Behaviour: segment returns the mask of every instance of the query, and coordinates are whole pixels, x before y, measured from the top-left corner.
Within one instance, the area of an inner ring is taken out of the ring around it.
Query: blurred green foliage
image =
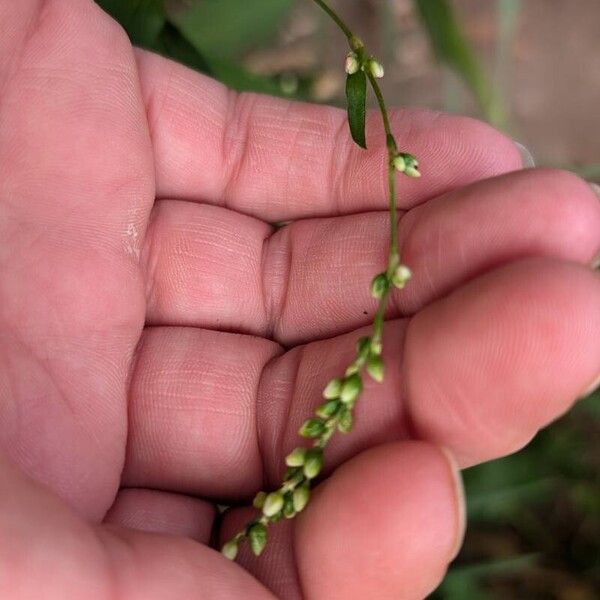
[[[229,0],[202,0],[204,1],[191,3],[186,10],[173,11],[170,17],[185,38],[192,42],[196,48],[206,56],[223,58],[234,60],[239,57],[242,52],[258,45],[270,41],[277,31],[282,20],[287,14],[293,3],[293,0],[253,0],[249,1]]]
[[[442,585],[431,597],[444,600],[490,600],[546,598],[588,600],[600,598],[600,456],[596,448],[600,437],[600,394],[596,393],[578,405],[575,410],[544,431],[524,450],[512,456],[467,470],[465,476],[469,526],[464,548]],[[234,89],[303,97],[306,86],[286,85],[285,78],[260,76],[248,72],[242,65],[242,53],[271,42],[292,5],[290,0],[96,0],[100,5],[122,24],[134,44],[150,49],[217,78]],[[488,120],[498,123],[503,120],[502,110],[448,0],[413,0],[437,59],[454,70],[471,90]],[[503,4],[510,8],[515,0],[506,0]]]
[[[240,58],[243,52],[269,42],[294,4],[294,0],[184,0],[169,2],[165,0],[96,0],[98,4],[122,24],[134,44],[155,51],[214,77],[236,90],[303,97],[305,89],[303,85],[286,86],[286,78],[258,76],[241,67]],[[498,122],[501,118],[499,103],[466,37],[462,32],[451,5],[447,0],[413,0],[427,32],[436,57],[455,71],[472,91],[480,106],[483,114],[490,122]]]
[[[570,413],[543,431],[523,450],[511,456],[469,469],[464,472],[469,527],[464,547],[455,564],[433,598],[448,600],[488,600],[554,598],[592,600],[600,597],[600,459],[597,446],[600,435],[600,391],[578,403]]]
[[[97,0],[98,4],[121,24],[135,45],[152,50],[220,80],[237,91],[252,91],[275,95],[284,95],[284,89],[278,79],[258,76],[249,72],[240,65],[239,58],[241,52],[271,39],[291,4],[291,0],[254,0],[247,2],[236,0],[208,0],[176,3],[163,0]]]
[[[492,123],[499,123],[504,121],[503,111],[500,105],[499,97],[494,93],[491,85],[472,48],[462,30],[451,5],[447,0],[414,0],[417,11],[428,34],[434,54],[440,62],[445,64],[456,72],[473,92],[487,120]]]

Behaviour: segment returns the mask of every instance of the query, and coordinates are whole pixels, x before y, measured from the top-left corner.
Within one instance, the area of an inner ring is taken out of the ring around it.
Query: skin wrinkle
[[[258,378],[255,390],[255,399],[254,422],[257,450],[261,465],[260,465],[262,476],[261,489],[268,485],[267,467],[266,454],[264,450],[263,437],[261,434],[261,423],[265,420],[260,418],[262,403],[261,401],[263,380],[265,374],[271,366],[282,354],[277,354],[269,359],[263,366]]]
[[[232,196],[232,190],[237,185],[240,174],[244,169],[250,147],[251,125],[251,117],[258,98],[251,93],[238,93],[233,90],[227,90],[227,106],[222,142],[222,159],[224,179],[219,197],[218,203],[224,207],[229,209]],[[240,132],[244,135],[239,139]]]
[[[163,113],[165,106],[175,73],[175,63],[170,63],[170,67],[166,79],[166,84],[163,90],[159,106],[156,97],[156,92],[158,88],[152,88],[148,98],[144,99],[146,120],[153,154],[155,153],[156,141],[156,126],[162,113]],[[140,73],[140,65],[139,63],[141,50],[134,48],[134,57],[139,83],[141,80]],[[157,168],[156,158],[153,163],[155,174],[155,182],[157,178],[156,168]],[[139,92],[141,97],[144,98],[140,83],[140,88]]]
[[[151,210],[148,224],[142,247],[140,262],[140,266],[145,282],[146,311],[150,305],[151,306],[157,302],[156,291],[156,273],[159,262],[160,251],[161,247],[161,239],[155,232],[156,228],[157,216],[163,204],[155,202]]]
[[[263,472],[263,487],[269,487],[275,485],[279,479],[279,459],[284,453],[283,449],[287,439],[289,431],[289,420],[296,395],[299,375],[304,355],[306,348],[306,344],[295,349],[297,355],[294,361],[293,378],[288,387],[289,392],[286,396],[286,409],[283,415],[283,422],[279,422],[275,424],[276,432],[274,447],[275,451],[271,453],[275,458],[271,461],[267,460],[262,439],[260,424],[270,422],[263,417],[259,416],[259,407],[264,408],[265,404],[262,400],[263,379],[264,375],[267,371],[267,366],[277,365],[277,361],[285,356],[283,352],[273,357],[261,372],[261,379],[259,383],[256,407],[257,429],[259,446],[259,450]]]
[[[280,229],[273,232],[268,236],[266,245],[267,256],[262,265],[267,265],[268,269],[262,273],[261,277],[267,290],[271,290],[270,296],[269,311],[266,316],[266,337],[283,346],[282,342],[278,338],[282,328],[281,324],[285,313],[289,295],[291,272],[294,256],[294,248],[292,230],[288,224]],[[282,260],[278,260],[279,255],[285,257],[285,262],[282,266]]]
[[[273,306],[273,296],[272,287],[267,284],[267,273],[266,266],[269,255],[269,249],[274,233],[266,235],[262,242],[261,256],[259,265],[261,300],[262,298],[264,320],[268,324],[272,324]],[[273,332],[272,327],[267,325],[266,337],[272,340]]]

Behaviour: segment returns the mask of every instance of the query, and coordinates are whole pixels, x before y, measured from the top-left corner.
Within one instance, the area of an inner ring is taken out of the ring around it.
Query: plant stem
[[[386,136],[386,143],[388,151],[388,171],[389,193],[390,228],[391,232],[390,249],[388,270],[392,270],[397,264],[399,260],[397,225],[397,209],[395,187],[395,181],[396,173],[392,162],[397,152],[397,146],[391,129],[388,112],[384,98],[377,80],[370,71],[367,70],[367,76],[377,100],[382,118]],[[346,24],[336,12],[323,0],[312,0],[325,11],[338,26],[347,38],[352,51],[356,50],[356,44],[357,38]]]
[[[397,152],[397,147],[395,139],[391,130],[387,108],[379,85],[372,73],[368,72],[367,76],[376,97],[382,118],[386,135],[386,142],[388,153],[388,175],[389,197],[390,225],[391,234],[390,247],[390,268],[394,261],[398,261],[399,257],[398,245],[397,222],[397,207],[395,187],[396,187],[396,171],[393,164],[393,160]]]
[[[381,359],[383,327],[388,298],[394,285],[401,288],[410,276],[410,271],[400,261],[398,242],[398,222],[396,192],[396,161],[412,160],[411,167],[414,173],[417,167],[417,159],[407,154],[399,155],[396,142],[391,129],[388,111],[379,85],[372,69],[374,59],[367,55],[363,43],[328,4],[325,0],[312,0],[331,17],[347,38],[351,52],[355,54],[366,74],[377,100],[386,135],[390,225],[390,249],[386,271],[377,275],[372,284],[372,294],[380,300],[374,319],[371,337],[361,338],[358,343],[356,358],[346,371],[344,377],[330,381],[323,394],[326,402],[317,409],[314,417],[306,421],[299,432],[303,437],[313,438],[312,448],[297,448],[285,459],[289,467],[282,485],[269,495],[260,491],[253,504],[264,512],[247,523],[243,530],[225,545],[223,551],[228,558],[235,558],[239,543],[247,538],[255,554],[260,555],[266,543],[266,527],[282,518],[292,518],[303,509],[308,501],[308,489],[321,470],[323,452],[336,430],[347,433],[352,427],[354,405],[363,388],[362,373],[365,369],[372,378],[379,382],[383,379],[383,363]],[[409,273],[398,282],[396,270],[403,267]],[[403,172],[408,173],[408,169],[402,167]],[[297,504],[297,493],[301,498]],[[378,280],[381,285],[374,287]]]
[[[343,20],[339,16],[325,1],[321,0],[314,0],[314,2],[322,8],[336,24],[348,39],[349,43],[354,37],[353,33]]]

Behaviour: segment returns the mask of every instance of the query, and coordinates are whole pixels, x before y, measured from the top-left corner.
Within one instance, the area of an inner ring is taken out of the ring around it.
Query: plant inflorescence
[[[363,43],[324,0],[312,0],[328,14],[347,38],[349,49],[345,64],[347,76],[346,89],[349,127],[353,139],[361,148],[366,148],[365,133],[367,82],[375,94],[383,122],[386,136],[390,224],[390,246],[387,268],[375,276],[370,285],[371,295],[379,301],[371,335],[358,339],[355,358],[343,375],[330,381],[323,390],[323,401],[312,417],[305,421],[299,431],[300,435],[312,441],[312,446],[295,448],[286,458],[287,468],[282,485],[271,493],[259,492],[254,499],[253,505],[260,513],[222,547],[223,554],[233,560],[237,555],[240,543],[247,540],[254,555],[260,555],[267,544],[268,526],[284,518],[291,519],[303,510],[309,502],[311,485],[323,468],[324,449],[335,432],[347,433],[352,430],[354,406],[363,389],[363,376],[365,372],[378,383],[384,379],[384,364],[381,357],[384,317],[388,298],[393,288],[403,289],[411,277],[411,270],[401,262],[398,244],[396,189],[396,173],[400,172],[410,177],[420,177],[418,161],[412,154],[399,151],[391,129],[386,105],[378,81],[385,74],[382,64],[368,53]]]

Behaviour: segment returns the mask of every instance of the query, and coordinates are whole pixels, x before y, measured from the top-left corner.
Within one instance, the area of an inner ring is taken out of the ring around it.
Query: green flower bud
[[[380,273],[372,280],[370,290],[373,297],[377,299],[381,299],[387,291],[389,286],[389,282],[387,277],[385,273]]]
[[[347,368],[345,372],[346,377],[350,376],[359,372],[359,368],[357,364],[355,363],[351,363]]]
[[[362,337],[358,340],[357,347],[357,356],[359,360],[365,360],[368,356],[370,352],[371,338],[369,337]]]
[[[352,431],[353,425],[353,416],[351,410],[346,408],[340,413],[338,425],[338,430],[342,433],[348,433]]]
[[[394,286],[399,289],[403,289],[408,281],[412,278],[412,273],[410,269],[405,265],[401,264],[395,270],[392,276],[391,280]]]
[[[379,79],[384,77],[384,67],[378,61],[374,59],[369,59],[368,67],[371,73],[375,78]]]
[[[308,419],[302,426],[299,431],[299,434],[304,437],[311,438],[316,438],[320,436],[325,430],[325,426],[324,422],[320,419],[316,419]]]
[[[354,52],[349,52],[346,58],[345,65],[345,70],[347,74],[351,75],[356,73],[360,69],[360,65],[357,54]]]
[[[361,39],[353,35],[350,39],[349,42],[350,46],[354,51],[358,51],[364,48],[364,44]]]
[[[287,493],[284,500],[283,514],[286,519],[291,519],[296,515],[296,511],[294,507],[293,498],[292,493]]]
[[[277,523],[282,520],[283,516],[283,511],[281,511],[277,513],[269,520],[274,524]]]
[[[259,491],[254,498],[253,503],[254,508],[261,510],[263,508],[267,495],[264,491]]]
[[[342,402],[346,404],[351,403],[356,399],[361,392],[363,387],[362,380],[360,374],[356,373],[347,378],[344,383],[344,384],[340,398]]]
[[[292,467],[298,467],[303,466],[305,459],[306,452],[306,448],[298,447],[293,450],[285,459],[287,466]]]
[[[336,414],[340,407],[340,403],[338,399],[334,399],[328,401],[324,403],[316,409],[316,414],[320,417],[324,419],[328,419]]]
[[[262,510],[263,514],[267,517],[272,517],[278,513],[282,510],[284,504],[284,500],[283,495],[279,492],[273,492],[268,495],[265,500]]]
[[[306,484],[294,490],[293,495],[293,502],[294,508],[297,513],[301,512],[306,506],[308,504],[310,497],[310,488],[308,484]]]
[[[403,153],[400,155],[402,157],[405,163],[405,168],[403,172],[410,177],[420,177],[421,175],[418,169],[419,165],[418,160],[412,155],[407,153]]]
[[[406,166],[406,162],[403,155],[399,154],[393,159],[392,163],[394,167],[398,172],[403,173],[405,172]]]
[[[306,460],[304,466],[304,474],[308,479],[312,479],[316,477],[320,472],[322,468],[323,464],[323,460],[322,451],[317,448],[311,448],[307,453]]]
[[[300,482],[303,480],[303,470],[302,465],[298,467],[288,468],[285,475],[284,480],[284,484],[287,488],[292,489]]]
[[[418,160],[417,159],[414,155],[407,153],[403,153],[402,155],[406,163],[406,166],[409,167],[418,168],[419,164]]]
[[[236,558],[238,551],[239,547],[237,541],[233,540],[230,540],[222,546],[221,553],[227,558],[232,561]]]
[[[382,345],[381,340],[377,339],[373,339],[371,343],[371,353],[375,355],[380,355],[382,351]]]
[[[383,361],[380,356],[376,355],[371,355],[367,362],[367,371],[372,378],[376,381],[380,383],[384,380],[384,365]]]
[[[265,526],[261,523],[256,523],[251,526],[248,533],[248,537],[250,545],[252,551],[256,556],[260,556],[264,549],[266,545],[267,541],[267,530]]]
[[[342,384],[343,384],[343,380],[339,378],[335,378],[330,381],[327,385],[323,391],[323,397],[326,399],[334,399],[338,398],[341,392]]]

